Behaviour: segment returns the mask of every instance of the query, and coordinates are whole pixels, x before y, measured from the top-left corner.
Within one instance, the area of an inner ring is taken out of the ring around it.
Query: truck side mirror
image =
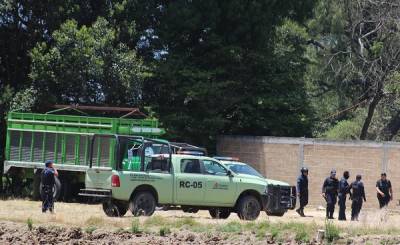
[[[232,177],[234,176],[231,171],[232,170],[227,170],[227,176]]]

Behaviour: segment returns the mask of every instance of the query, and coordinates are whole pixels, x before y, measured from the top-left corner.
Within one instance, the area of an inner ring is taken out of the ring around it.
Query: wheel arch
[[[131,194],[130,199],[128,200],[132,200],[133,197],[138,193],[142,191],[147,191],[151,192],[155,199],[157,204],[158,204],[158,193],[156,189],[151,185],[145,184],[144,184],[136,187]]]
[[[261,194],[257,191],[253,189],[248,189],[241,192],[241,193],[236,200],[234,208],[236,209],[240,199],[245,196],[249,196],[247,195],[253,196],[257,199],[259,203],[261,208],[263,208],[263,202],[262,204]]]

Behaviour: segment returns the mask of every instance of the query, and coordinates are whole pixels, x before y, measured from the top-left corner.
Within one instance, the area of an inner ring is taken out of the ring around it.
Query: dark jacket
[[[342,177],[340,181],[339,182],[339,188],[338,193],[339,191],[339,196],[346,196],[349,192],[350,194],[350,190],[348,182],[346,178]]]
[[[302,174],[297,178],[297,193],[299,193],[301,195],[307,194],[308,192],[308,177]]]
[[[364,186],[362,182],[357,180],[353,182],[352,182],[350,186],[352,200],[355,201],[362,201],[362,200],[366,201],[365,192]]]
[[[327,177],[329,178],[326,178],[323,184],[322,189],[322,193],[337,195],[338,193],[339,185],[339,181],[335,178]]]
[[[42,171],[41,178],[41,183],[45,186],[53,186],[55,183],[55,172],[53,168],[46,168]]]

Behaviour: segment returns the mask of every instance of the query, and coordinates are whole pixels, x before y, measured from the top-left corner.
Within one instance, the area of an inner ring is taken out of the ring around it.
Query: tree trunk
[[[400,111],[398,111],[391,119],[389,123],[385,126],[381,133],[380,138],[382,140],[387,141],[391,141],[398,132],[400,129]]]
[[[363,125],[360,135],[360,140],[365,140],[367,136],[368,130],[374,114],[376,107],[380,101],[382,97],[381,93],[379,91],[374,97],[370,104],[369,103],[368,113]]]

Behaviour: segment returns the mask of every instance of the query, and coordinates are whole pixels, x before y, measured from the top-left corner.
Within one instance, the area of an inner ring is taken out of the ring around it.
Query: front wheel
[[[269,212],[271,211],[266,211],[266,214],[269,216],[274,216],[281,217],[287,212],[284,210],[279,210],[281,211]]]
[[[240,219],[245,220],[256,220],[259,215],[261,210],[261,206],[260,203],[256,197],[249,195],[240,198],[237,208],[237,213]]]
[[[109,217],[121,217],[125,215],[128,209],[128,205],[126,204],[110,201],[106,202],[105,201],[102,205],[104,213]]]
[[[136,216],[150,216],[154,213],[156,206],[156,201],[152,193],[147,191],[143,191],[145,192],[140,192],[136,194],[133,198],[130,203],[130,209],[133,215]]]
[[[227,208],[213,208],[209,210],[209,212],[210,216],[214,219],[227,219],[230,215],[231,211]]]

